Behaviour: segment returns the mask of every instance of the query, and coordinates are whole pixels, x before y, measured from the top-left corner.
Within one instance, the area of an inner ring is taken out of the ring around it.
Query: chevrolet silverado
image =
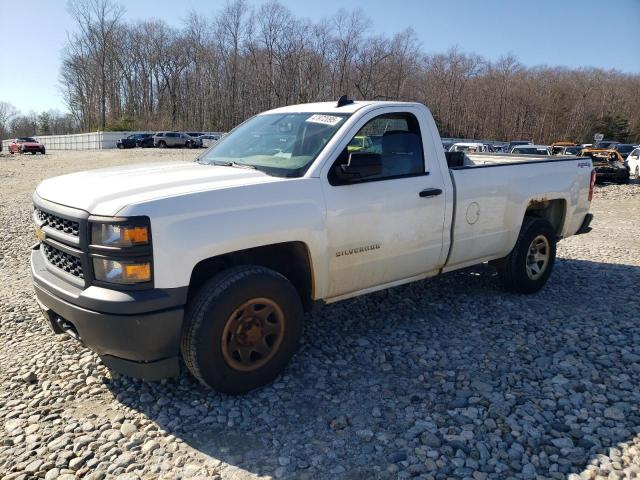
[[[181,358],[193,375],[207,386],[236,395],[273,381],[295,353],[302,330],[304,312],[319,304],[333,302],[490,261],[508,291],[529,294],[543,288],[553,270],[557,240],[590,231],[590,204],[595,179],[590,158],[445,152],[430,111],[419,103],[352,101],[342,97],[340,101],[289,106],[259,114],[245,121],[194,161],[125,166],[70,174],[42,181],[33,195],[33,214],[38,242],[31,251],[32,275],[38,302],[54,333],[70,335],[99,354],[107,368],[136,377],[155,379],[177,375]],[[348,149],[354,139],[364,139],[361,149]]]

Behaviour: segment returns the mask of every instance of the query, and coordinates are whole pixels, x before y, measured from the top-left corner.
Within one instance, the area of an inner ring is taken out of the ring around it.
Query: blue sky
[[[524,65],[558,65],[570,67],[596,67],[640,74],[640,0],[471,0],[281,0],[297,16],[317,20],[343,9],[362,8],[371,20],[370,33],[392,34],[410,26],[415,30],[426,52],[443,52],[455,45],[463,52],[476,53],[490,59],[496,59],[504,54],[513,53]],[[24,112],[31,110],[65,109],[59,90],[58,79],[61,51],[74,25],[66,10],[66,0],[0,0],[0,43],[2,54],[0,62],[0,100],[9,101]],[[127,19],[134,21],[156,16],[178,27],[190,9],[210,17],[224,5],[224,0],[123,0]],[[248,0],[251,5],[261,5],[266,0]],[[8,21],[11,17],[22,21]]]

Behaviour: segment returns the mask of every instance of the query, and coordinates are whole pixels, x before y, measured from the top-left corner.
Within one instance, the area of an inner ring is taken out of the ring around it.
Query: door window
[[[329,173],[329,180],[332,185],[341,185],[398,178],[423,174],[425,170],[424,165],[424,156],[418,119],[412,113],[393,113],[379,116],[374,118],[365,124],[356,134],[334,162]],[[354,154],[373,154],[375,159],[378,155],[382,166],[380,173],[362,178],[349,179],[340,174],[340,169],[349,163],[349,157]]]

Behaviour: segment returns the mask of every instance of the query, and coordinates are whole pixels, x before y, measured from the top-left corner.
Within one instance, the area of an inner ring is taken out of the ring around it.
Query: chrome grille
[[[42,224],[42,226],[48,226],[63,233],[77,237],[79,234],[79,223],[75,221],[65,219],[36,208],[35,212],[38,219]]]
[[[48,244],[42,243],[42,249],[47,261],[56,267],[70,274],[83,279],[84,277],[80,258],[74,256],[60,250]]]

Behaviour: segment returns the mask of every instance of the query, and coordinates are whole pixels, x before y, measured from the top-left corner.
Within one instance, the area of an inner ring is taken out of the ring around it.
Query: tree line
[[[108,130],[183,130],[226,131],[254,113],[288,104],[332,100],[346,93],[353,99],[419,101],[430,107],[443,136],[504,140],[528,138],[545,144],[556,140],[590,141],[597,131],[621,141],[640,142],[640,75],[591,68],[525,67],[511,54],[494,61],[454,49],[438,54],[426,54],[414,31],[410,28],[390,36],[370,33],[370,22],[362,11],[343,11],[317,22],[296,17],[276,0],[251,8],[244,0],[232,0],[212,16],[191,12],[178,29],[156,19],[132,23],[125,20],[123,7],[111,0],[72,0],[67,6],[77,25],[64,50],[60,76],[65,100],[77,131]]]

